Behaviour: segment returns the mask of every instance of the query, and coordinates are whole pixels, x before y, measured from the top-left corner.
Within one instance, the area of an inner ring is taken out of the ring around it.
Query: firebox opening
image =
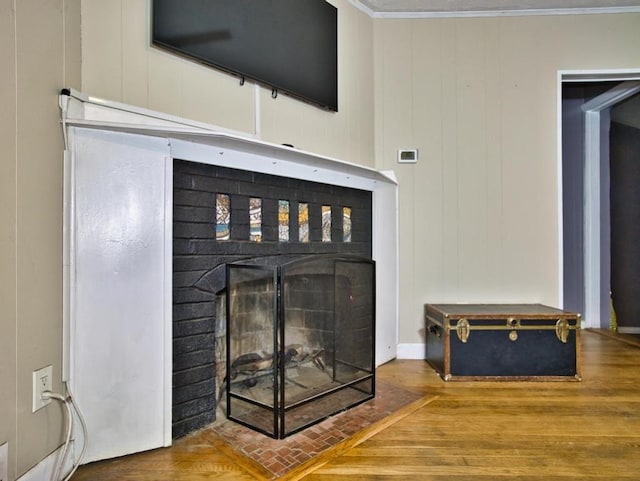
[[[227,264],[226,393],[226,412],[228,418],[275,438],[283,438],[338,412],[374,397],[374,309],[375,277],[373,261],[352,257],[329,255],[316,255],[292,259],[285,257],[269,257]]]

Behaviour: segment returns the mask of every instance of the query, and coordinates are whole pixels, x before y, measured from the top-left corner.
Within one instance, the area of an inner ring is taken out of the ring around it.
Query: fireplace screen
[[[284,438],[330,416],[374,397],[375,267],[373,260],[331,255],[315,255],[300,258],[280,257],[259,258],[227,265],[227,414],[228,418],[275,438]]]

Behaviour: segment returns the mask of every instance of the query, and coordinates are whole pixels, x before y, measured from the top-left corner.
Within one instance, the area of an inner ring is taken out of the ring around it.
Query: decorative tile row
[[[231,212],[231,203],[229,194],[217,193],[216,198],[216,240],[222,241],[230,240]],[[262,242],[262,199],[253,197],[249,201],[250,241]],[[290,204],[289,200],[278,200],[278,241],[283,242],[291,241],[289,228],[291,220]],[[298,241],[303,243],[310,242],[309,229],[309,203],[299,202],[297,215],[298,235]],[[332,242],[332,205],[323,205],[321,209],[322,242]],[[352,211],[350,207],[342,207],[342,242],[351,242],[351,228],[352,224],[351,215]]]

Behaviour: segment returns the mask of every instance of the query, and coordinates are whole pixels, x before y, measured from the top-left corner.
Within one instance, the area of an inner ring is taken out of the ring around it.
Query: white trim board
[[[16,481],[37,481],[52,480],[54,475],[54,471],[58,457],[62,454],[63,445],[61,446],[17,479]],[[71,471],[76,454],[74,448],[75,442],[72,440],[69,445],[65,463],[61,471],[65,476]]]
[[[69,93],[68,113],[64,121],[68,127],[82,127],[88,129],[106,130],[164,138],[187,142],[192,144],[224,149],[230,149],[282,161],[294,162],[312,169],[327,169],[344,175],[344,185],[349,186],[359,177],[374,182],[378,181],[398,184],[393,174],[343,160],[257,139],[253,136],[212,125],[187,119],[164,113],[86,95],[73,89],[66,89]],[[319,177],[312,171],[311,179]],[[219,161],[208,161],[217,165]]]
[[[441,11],[376,11],[356,0],[349,0],[349,3],[372,18],[379,19],[410,19],[433,18],[462,18],[485,17],[530,16],[602,14],[611,14],[640,13],[640,6],[625,6],[570,8],[560,8],[538,9],[534,8],[528,9],[473,10]]]
[[[414,360],[425,360],[425,350],[426,348],[424,343],[400,343],[397,347],[397,359]]]
[[[631,327],[633,326],[627,327],[621,327],[619,326],[617,330],[619,334],[640,334],[640,327]]]

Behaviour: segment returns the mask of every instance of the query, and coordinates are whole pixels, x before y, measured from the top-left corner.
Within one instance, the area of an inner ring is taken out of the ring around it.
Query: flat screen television
[[[187,57],[265,86],[332,111],[338,110],[337,75],[337,9],[324,0],[152,0],[152,43],[156,46]]]

